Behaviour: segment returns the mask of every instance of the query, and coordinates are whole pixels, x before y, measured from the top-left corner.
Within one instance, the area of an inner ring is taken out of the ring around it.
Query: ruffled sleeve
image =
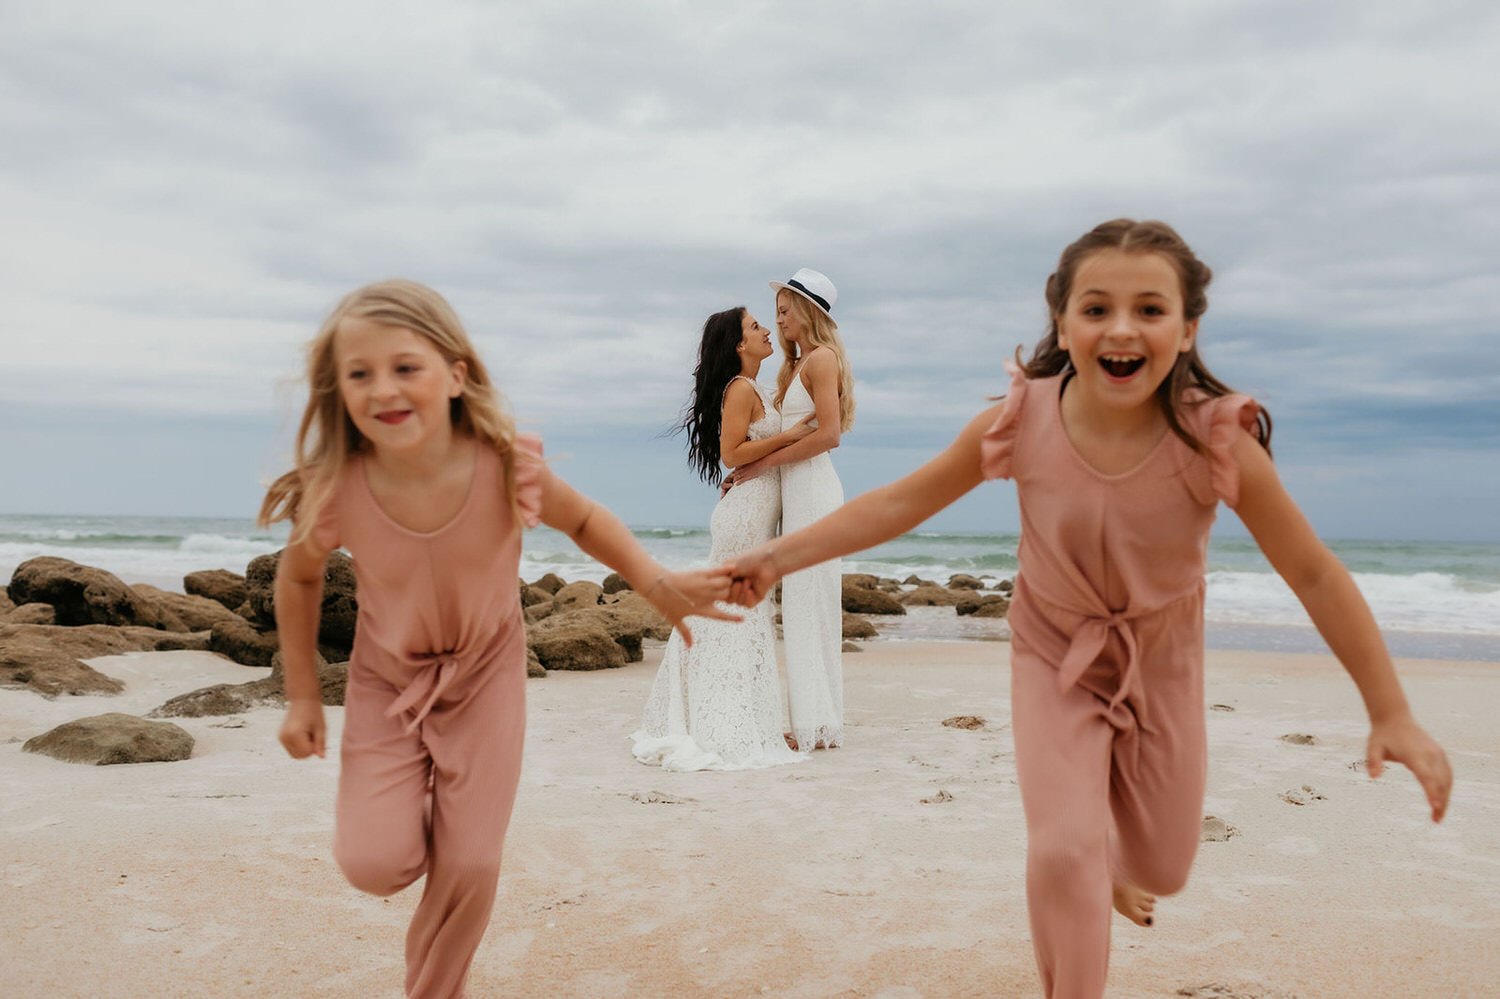
[[[1212,489],[1215,495],[1231,507],[1237,505],[1239,497],[1239,467],[1232,454],[1233,447],[1241,432],[1253,432],[1261,407],[1250,397],[1239,394],[1230,394],[1211,400],[1208,405],[1206,441]]]
[[[1005,367],[1011,378],[1010,389],[1004,399],[1000,414],[984,434],[981,440],[981,471],[986,479],[1009,478],[1012,474],[1012,464],[1021,414],[1028,385],[1027,379],[1021,369],[1013,361],[1006,361]]]
[[[542,455],[543,446],[540,437],[527,433],[516,433],[514,445],[514,469],[517,505],[526,528],[533,528],[539,523],[542,509],[542,475],[544,467]]]

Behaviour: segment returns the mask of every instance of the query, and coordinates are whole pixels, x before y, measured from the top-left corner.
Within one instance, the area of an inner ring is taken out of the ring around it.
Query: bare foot
[[[784,739],[789,748],[795,751],[800,751],[799,743],[791,733],[784,733]],[[811,749],[816,750],[839,748],[837,745],[828,745],[822,740],[818,740]]]
[[[1148,927],[1153,926],[1153,916],[1156,897],[1131,884],[1124,883],[1113,885],[1113,905],[1116,911],[1138,925]]]

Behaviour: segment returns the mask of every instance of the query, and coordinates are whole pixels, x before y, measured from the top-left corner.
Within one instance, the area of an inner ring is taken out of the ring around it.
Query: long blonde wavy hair
[[[461,395],[450,402],[450,415],[456,432],[470,435],[499,454],[504,468],[505,498],[515,512],[515,424],[453,308],[438,292],[420,283],[400,278],[371,283],[348,294],[330,313],[307,348],[307,376],[310,393],[296,436],[293,468],[276,479],[268,488],[257,518],[261,527],[287,518],[294,523],[290,544],[304,539],[331,498],[336,485],[351,457],[370,446],[349,416],[340,393],[334,337],[343,318],[354,317],[404,328],[428,339],[449,365],[462,361],[467,368]]]
[[[777,292],[778,300],[783,293],[788,296],[790,307],[802,319],[807,332],[805,338],[809,351],[816,346],[826,347],[833,352],[839,367],[839,401],[841,432],[847,432],[853,427],[855,411],[854,382],[844,346],[834,321],[801,295],[783,289]],[[778,340],[782,348],[783,362],[777,376],[777,389],[774,402],[779,409],[790,386],[796,368],[801,359],[798,345],[790,342],[782,335],[778,324]]]

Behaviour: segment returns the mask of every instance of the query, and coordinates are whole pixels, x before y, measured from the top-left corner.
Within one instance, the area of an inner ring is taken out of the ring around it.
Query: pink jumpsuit
[[[320,545],[341,545],[353,555],[359,602],[356,636],[349,667],[334,840],[334,856],[353,887],[378,895],[392,895],[426,874],[426,884],[406,938],[407,996],[441,999],[462,995],[470,964],[487,925],[497,887],[503,841],[519,783],[525,720],[525,637],[517,587],[521,537],[504,491],[502,460],[493,450],[480,447],[467,501],[448,525],[429,533],[410,531],[381,511],[368,487],[362,460],[353,459],[316,531]],[[540,511],[540,441],[524,435],[517,438],[517,502],[527,526],[534,526]]]
[[[1033,941],[1045,994],[1054,999],[1096,999],[1105,992],[1114,878],[1123,878],[1154,894],[1170,894],[1183,888],[1199,841],[1207,764],[1203,696],[1203,603],[1207,541],[1219,499],[1236,504],[1239,473],[1228,451],[1237,434],[1253,425],[1257,406],[1244,395],[1186,402],[1182,418],[1208,451],[1198,454],[1170,431],[1138,466],[1117,476],[1098,473],[1077,454],[1064,430],[1059,408],[1065,375],[1029,381],[1012,368],[1012,386],[1000,415],[984,436],[982,465],[986,478],[1007,477],[1016,481],[1022,524],[1018,574],[1012,608],[1012,703],[1018,774],[1028,829],[1027,894]]]

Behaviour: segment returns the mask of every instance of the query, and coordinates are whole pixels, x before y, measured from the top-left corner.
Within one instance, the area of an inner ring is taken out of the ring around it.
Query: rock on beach
[[[142,597],[112,573],[56,557],[45,556],[30,559],[17,566],[7,587],[9,599],[19,606],[32,603],[48,604],[54,608],[57,623],[64,626],[97,624],[112,625],[137,625],[156,628],[164,627],[162,616],[153,603]]]
[[[853,613],[864,614],[906,615],[906,607],[890,593],[876,587],[879,581],[877,577],[860,574],[848,574],[843,578],[841,597],[843,610]]]
[[[352,558],[336,550],[329,557],[325,569],[319,633],[319,643],[347,652],[352,649],[358,608]],[[246,567],[247,600],[254,622],[260,629],[275,629],[274,582],[281,552],[256,557]]]
[[[212,599],[234,613],[246,601],[247,593],[245,576],[227,570],[215,569],[192,572],[184,576],[183,585],[186,594]]]
[[[177,633],[136,626],[81,625],[76,627],[8,623],[0,624],[0,685],[28,688],[48,698],[64,694],[114,694],[122,689],[118,682],[83,663],[82,659],[139,651],[208,650],[208,635],[201,633]]]
[[[174,723],[150,721],[121,713],[107,713],[65,723],[24,743],[23,751],[50,756],[64,762],[100,765],[177,761],[190,757],[195,739],[186,731]]]

